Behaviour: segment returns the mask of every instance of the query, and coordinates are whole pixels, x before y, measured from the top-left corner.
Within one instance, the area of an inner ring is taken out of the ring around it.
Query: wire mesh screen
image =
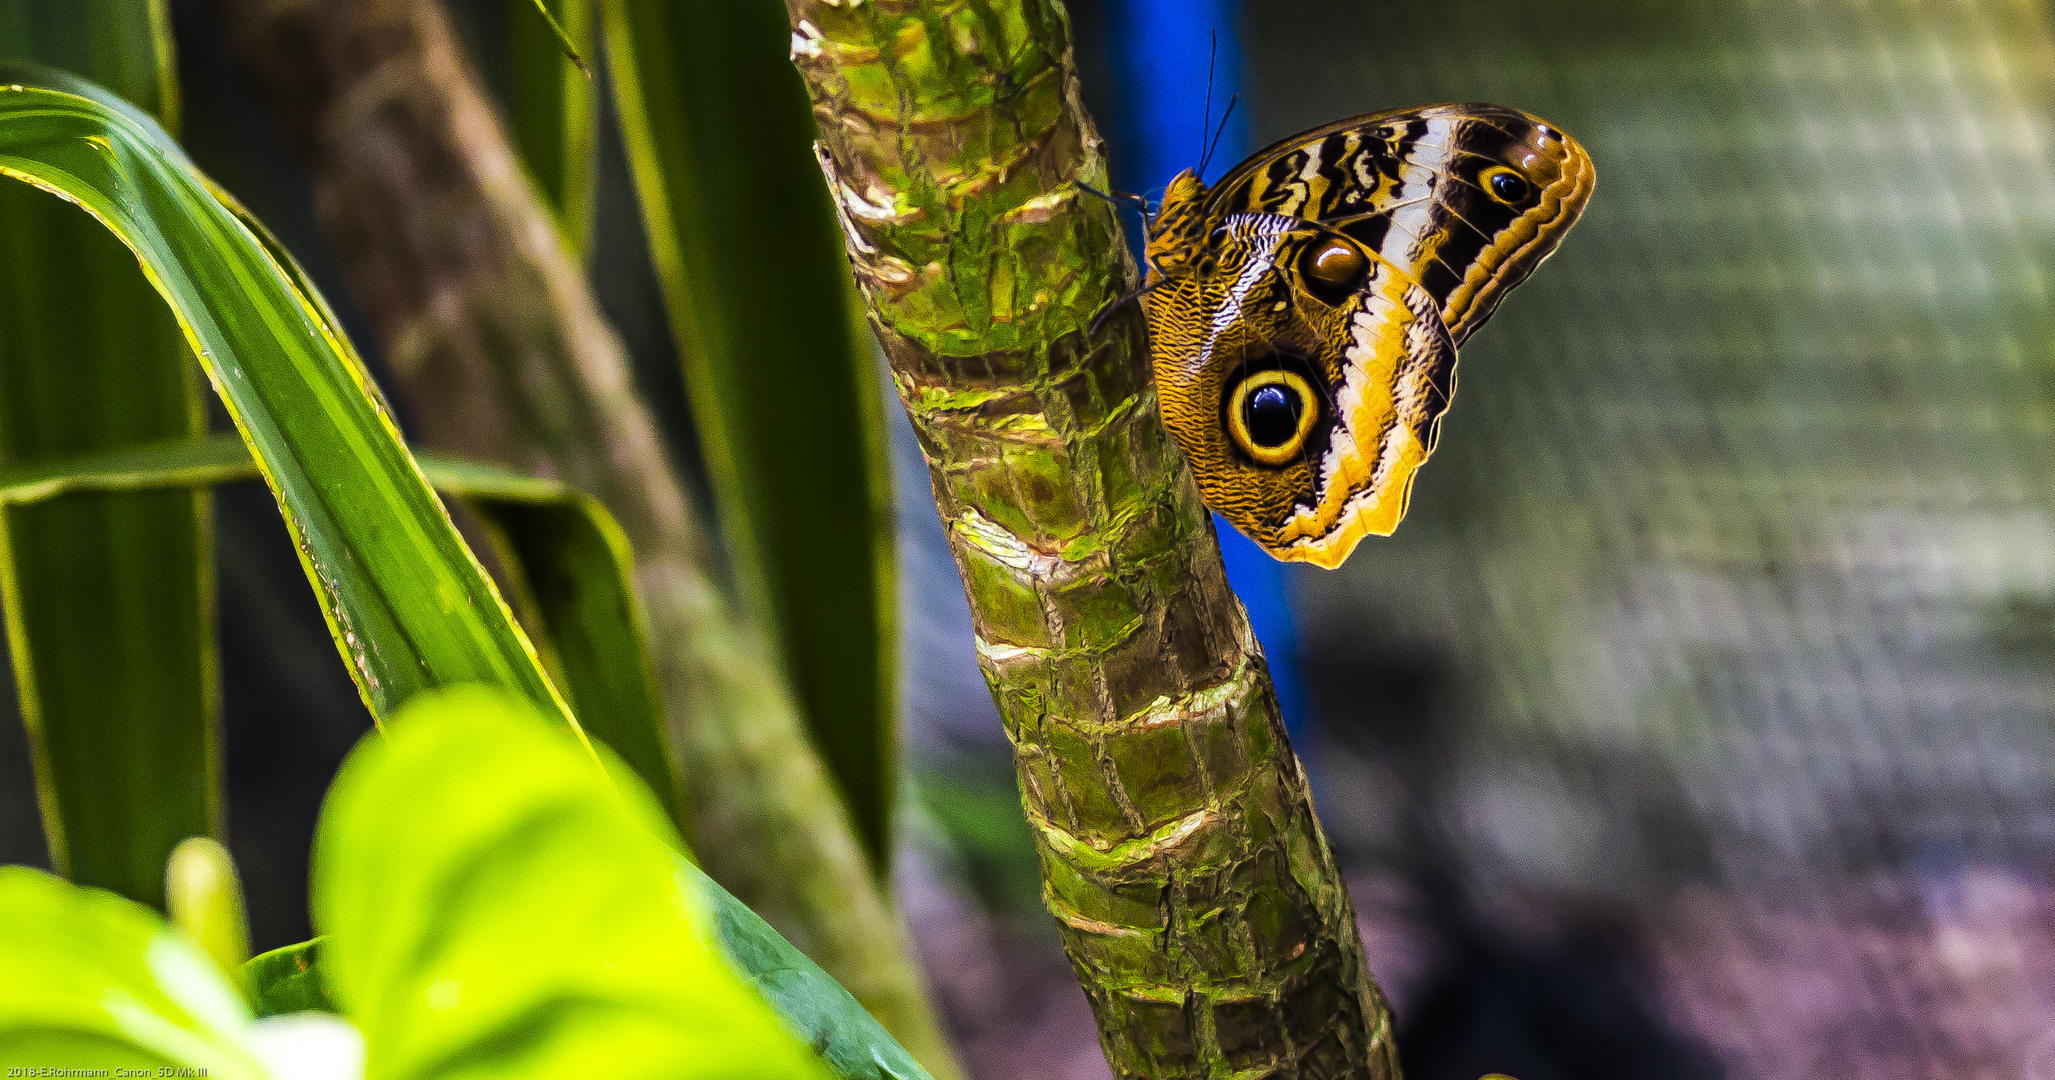
[[[1571,1059],[1580,1075],[1642,1075],[1634,1035],[1588,1061],[1550,1043],[1568,995],[1616,993],[1647,1016],[1642,1049],[1739,1077],[2055,1076],[2055,939],[2047,871],[2055,834],[2055,460],[2047,267],[2055,203],[2048,151],[2054,48],[2039,4],[1950,2],[1368,4],[1337,0],[1246,7],[1243,29],[1258,141],[1373,107],[1451,99],[1495,100],[1540,114],[1582,138],[1600,168],[1597,195],[1566,245],[1464,350],[1456,401],[1405,526],[1333,575],[1298,579],[1312,690],[1326,738],[1313,752],[1329,831],[1380,879],[1358,897],[1416,1040],[1407,1053],[1432,1075],[1527,1067],[1530,1080]]]

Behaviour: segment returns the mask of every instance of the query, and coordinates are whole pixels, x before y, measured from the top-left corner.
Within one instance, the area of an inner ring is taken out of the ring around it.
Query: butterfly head
[[[1207,224],[1205,212],[1208,188],[1193,170],[1187,169],[1172,179],[1148,225],[1148,234],[1145,252],[1148,264],[1154,271],[1168,277],[1180,276],[1192,268],[1194,255],[1203,249],[1201,244]]]

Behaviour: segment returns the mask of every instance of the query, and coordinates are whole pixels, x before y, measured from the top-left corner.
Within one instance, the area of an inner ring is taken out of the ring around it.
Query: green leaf
[[[259,1079],[265,1072],[246,1048],[247,1008],[207,957],[152,912],[111,893],[72,886],[37,870],[0,867],[0,956],[0,1042],[12,1063],[52,1068],[91,1069],[178,1067],[207,1070],[217,1080]]]
[[[930,1075],[863,1007],[856,998],[747,907],[694,867],[686,871],[708,905],[723,953],[785,1021],[787,1028],[807,1041],[842,1080],[931,1080]]]
[[[564,55],[578,70],[589,78],[590,72],[580,52],[580,47],[571,34],[549,11],[543,0],[531,0],[532,6],[553,34]],[[576,5],[577,0],[565,0],[563,5],[567,10]]]
[[[88,84],[47,69],[0,65],[0,171],[79,203],[130,248],[175,314],[277,499],[339,646],[374,716],[384,718],[421,689],[478,681],[514,690],[576,729],[566,706],[544,675],[531,646],[407,452],[361,365],[329,324],[319,300],[298,290],[293,270],[279,262],[151,119]]]
[[[36,62],[88,78],[157,119],[171,132],[179,129],[180,100],[168,0],[12,0],[0,6],[0,59]]]
[[[717,883],[689,865],[679,871],[706,903],[715,934],[725,959],[781,1017],[787,1030],[809,1043],[842,1080],[930,1080],[929,1074],[866,1012],[856,998]],[[260,955],[245,964],[242,978],[251,991],[259,1016],[276,1016],[304,1010],[338,1011],[324,981],[319,955],[323,939],[318,938]]]
[[[840,787],[876,867],[886,866],[896,764],[892,674],[894,597],[891,504],[874,349],[853,292],[841,235],[810,147],[816,133],[805,93],[786,59],[790,33],[778,4],[763,1],[682,5],[671,0],[602,0],[608,60],[637,188],[731,557],[750,613],[774,630],[816,743]]]
[[[656,795],[669,820],[683,829],[684,802],[671,761],[659,698],[643,632],[645,620],[632,587],[632,559],[627,540],[613,518],[596,499],[553,481],[522,476],[494,466],[423,454],[422,467],[439,491],[468,503],[489,528],[505,565],[524,586],[516,591],[534,608],[526,622],[586,732],[620,756]]]
[[[512,78],[507,106],[513,142],[572,251],[583,251],[588,240],[593,209],[598,97],[588,71],[568,60],[562,40],[568,38],[572,55],[591,50],[594,26],[592,0],[559,0],[562,24],[534,17],[534,0],[505,0],[514,10],[508,12],[507,28]]]
[[[516,594],[533,600],[530,625],[584,729],[624,759],[654,792],[673,822],[681,822],[683,812],[643,633],[644,620],[631,586],[632,556],[619,527],[599,502],[558,482],[514,473],[496,466],[425,453],[418,460],[428,481],[444,495],[465,500],[488,525],[508,568],[518,577]],[[226,435],[124,450],[0,472],[0,507],[27,505],[80,492],[148,491],[256,479],[259,473],[245,446],[235,437]]]
[[[323,938],[317,938],[264,953],[245,962],[241,970],[241,979],[252,1000],[258,1016],[271,1017],[311,1010],[329,1012],[339,1011],[325,984],[320,962]]]
[[[206,486],[260,477],[247,448],[235,435],[223,435],[197,439],[184,439],[0,470],[0,506],[24,506],[76,493],[148,491]]]
[[[837,1075],[847,1080],[930,1080],[929,1076],[850,993],[733,896],[693,866],[683,863],[676,869],[684,888],[697,896],[707,918],[696,932],[716,942],[724,959],[753,986],[783,1021],[785,1029],[811,1045]],[[245,965],[243,977],[263,1017],[307,1009],[338,1010],[323,973],[323,937],[258,956]],[[418,712],[451,714],[476,713],[489,725],[501,705],[491,700],[451,702],[449,696],[425,699]],[[675,846],[679,841],[663,824],[640,826]],[[466,770],[476,770],[467,753],[461,756]],[[519,815],[518,805],[507,812]]]
[[[516,1077],[591,1074],[632,1076],[813,1077],[825,1075],[819,1063],[738,980],[706,937],[704,905],[658,806],[622,767],[611,783],[570,738],[538,721],[531,706],[502,693],[468,688],[422,696],[402,711],[384,739],[367,739],[346,762],[330,793],[317,834],[313,883],[315,925],[326,937],[321,960],[335,998],[366,1036],[368,1077]]]
[[[0,584],[21,715],[27,724],[51,863],[76,880],[162,907],[165,859],[181,837],[220,832],[222,817],[212,616],[211,508],[205,491],[87,495],[0,514]],[[0,184],[0,468],[201,433],[206,427],[200,378],[176,324],[129,252],[80,209],[18,184]],[[142,109],[173,118],[178,106],[162,0],[17,0],[0,5],[0,57],[48,62],[100,80]]]

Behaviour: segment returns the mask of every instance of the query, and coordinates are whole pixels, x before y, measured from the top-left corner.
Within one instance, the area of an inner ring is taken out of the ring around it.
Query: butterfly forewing
[[[1209,191],[1188,172],[1172,182],[1150,231],[1149,256],[1158,287],[1143,299],[1165,423],[1184,450],[1208,504],[1278,558],[1336,567],[1364,535],[1388,535],[1404,514],[1414,476],[1431,451],[1454,388],[1455,346],[1488,318],[1503,295],[1553,250],[1588,200],[1595,174],[1581,147],[1551,126],[1516,110],[1486,105],[1440,105],[1355,118],[1286,139],[1241,163]]]
[[[1581,147],[1547,123],[1517,110],[1486,104],[1445,104],[1361,116],[1283,140],[1246,160],[1211,189],[1202,217],[1219,222],[1237,213],[1266,212],[1306,218],[1334,226],[1416,277],[1434,299],[1457,344],[1488,319],[1506,290],[1522,281],[1557,245],[1587,202],[1596,174]],[[1492,181],[1508,169],[1516,181],[1497,191]]]

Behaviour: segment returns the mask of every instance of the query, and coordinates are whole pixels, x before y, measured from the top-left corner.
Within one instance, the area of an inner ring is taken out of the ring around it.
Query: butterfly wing
[[[1311,219],[1335,227],[1418,281],[1434,299],[1453,340],[1459,345],[1489,318],[1506,292],[1524,280],[1558,245],[1587,204],[1596,178],[1591,158],[1576,141],[1539,118],[1514,109],[1488,104],[1454,103],[1377,113],[1338,122],[1281,141],[1246,159],[1211,189],[1203,216],[1216,224],[1238,214],[1266,213]]]
[[[1177,253],[1179,272],[1144,298],[1164,422],[1185,451],[1207,503],[1277,558],[1338,567],[1364,535],[1388,535],[1403,517],[1417,470],[1431,452],[1454,387],[1455,347],[1491,315],[1501,298],[1553,251],[1588,201],[1596,174],[1578,143],[1536,117],[1497,105],[1453,104],[1385,112],[1347,120],[1285,139],[1235,167],[1173,226],[1152,233],[1152,250]]]
[[[1145,297],[1158,393],[1166,426],[1182,447],[1207,503],[1277,558],[1334,568],[1365,535],[1389,535],[1404,514],[1414,474],[1430,453],[1453,389],[1456,350],[1432,295],[1392,263],[1357,249],[1362,265],[1349,267],[1344,289],[1321,277],[1314,263],[1337,242],[1301,219],[1271,214],[1242,214],[1231,217],[1216,236],[1210,271],[1182,277]]]

